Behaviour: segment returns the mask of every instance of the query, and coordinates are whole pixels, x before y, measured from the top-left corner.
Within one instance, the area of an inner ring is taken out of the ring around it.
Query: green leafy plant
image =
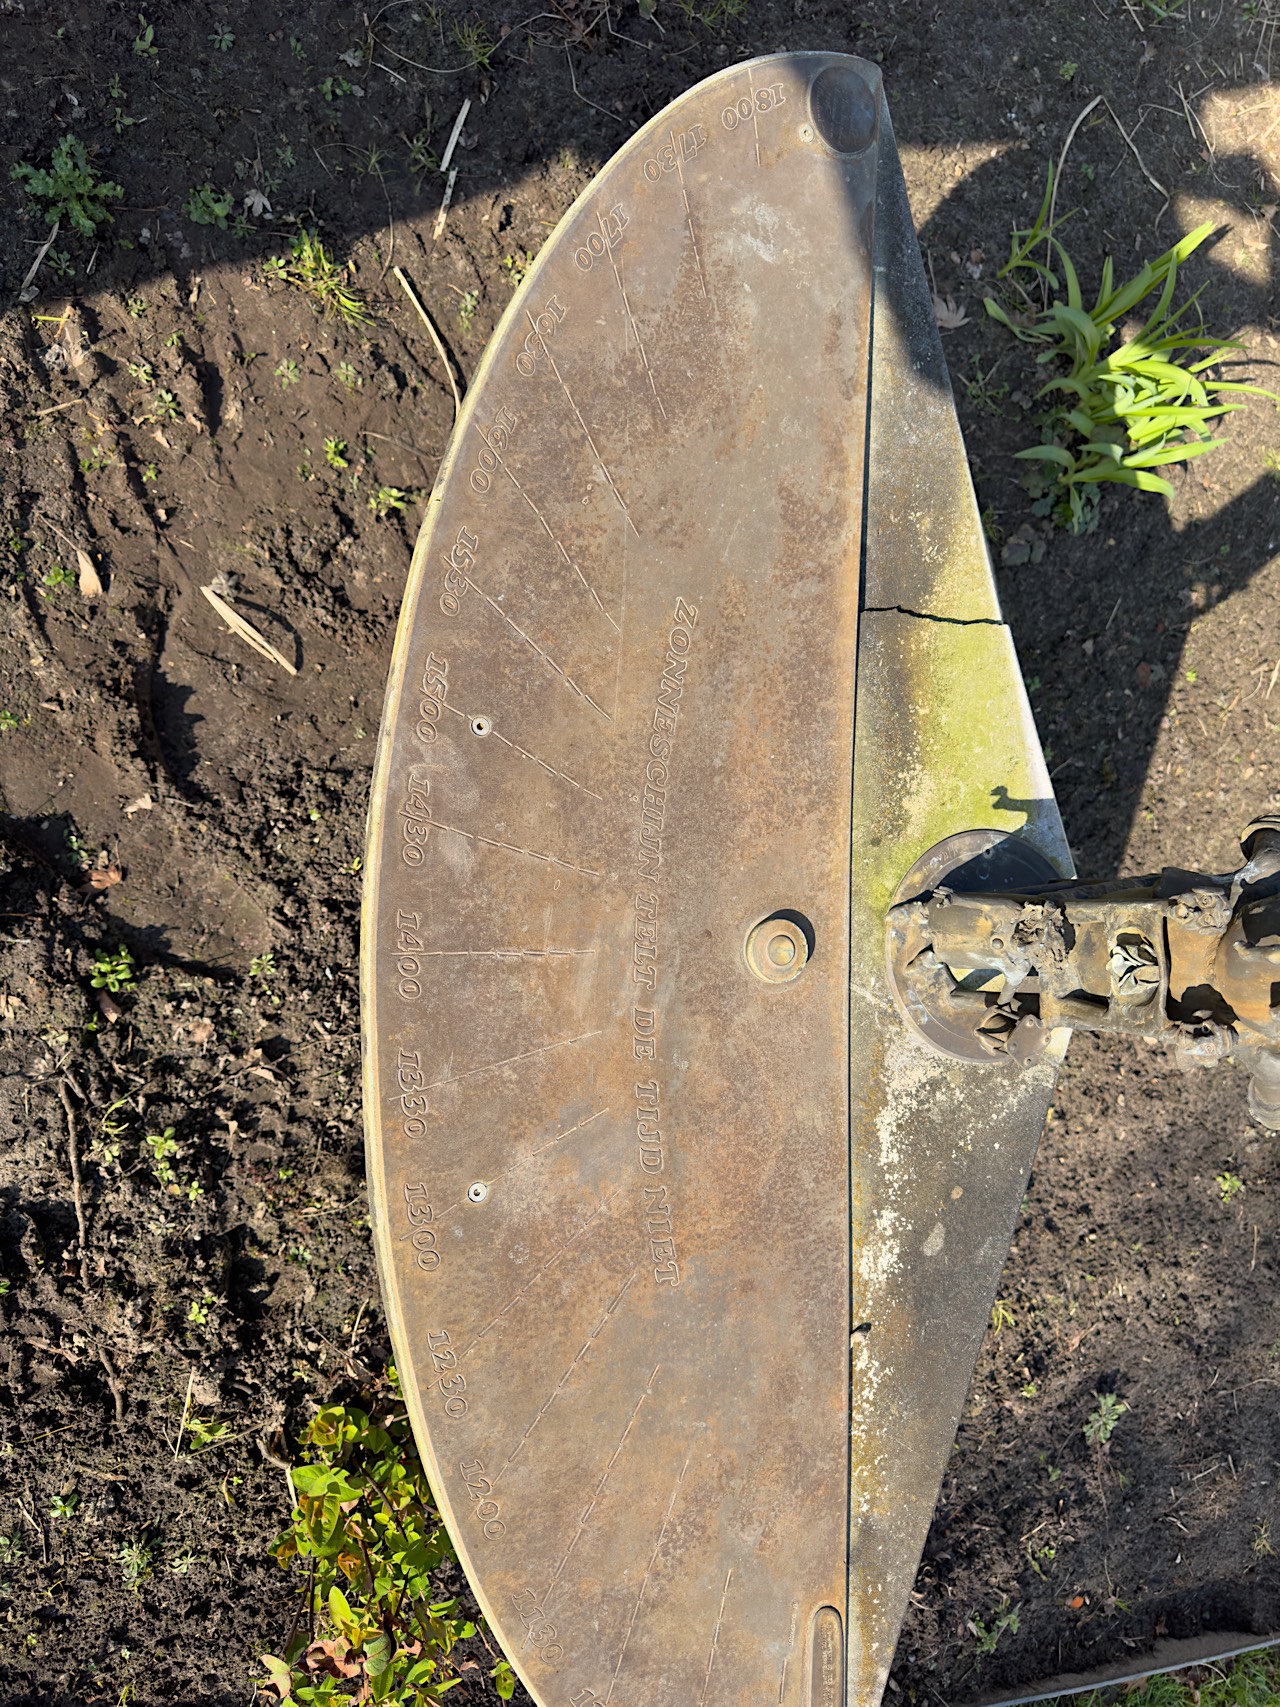
[[[274,370],[274,374],[279,381],[282,389],[286,389],[291,385],[296,385],[300,379],[300,372],[298,363],[292,359],[285,359],[280,362]]]
[[[154,392],[150,418],[157,421],[176,419],[178,411],[177,399],[173,393],[165,388]]]
[[[469,21],[455,25],[452,34],[453,42],[463,54],[469,68],[488,70],[495,45],[484,22]]]
[[[1240,1177],[1230,1170],[1226,1170],[1214,1178],[1218,1189],[1221,1201],[1225,1204],[1230,1204],[1240,1192],[1244,1190],[1244,1182]]]
[[[143,1141],[151,1152],[151,1167],[159,1184],[166,1186],[175,1184],[177,1177],[170,1161],[178,1152],[179,1146],[174,1136],[175,1129],[167,1126],[162,1134],[146,1134]]]
[[[465,333],[469,330],[479,305],[479,294],[474,290],[459,293],[458,320],[460,326]]]
[[[234,47],[236,36],[224,24],[211,32],[209,38],[210,43],[216,51],[227,53]]]
[[[0,710],[0,732],[9,732],[16,729],[20,726],[21,720],[18,715],[8,710]]]
[[[93,236],[99,225],[111,222],[112,216],[106,203],[120,200],[124,193],[122,186],[99,178],[91,165],[85,146],[69,132],[54,146],[49,169],[38,169],[23,161],[11,167],[10,179],[23,183],[30,199],[44,203],[45,218],[51,226],[66,221],[83,236]]]
[[[1169,496],[1174,489],[1155,469],[1186,462],[1218,445],[1211,423],[1243,405],[1228,399],[1244,392],[1276,398],[1264,388],[1209,375],[1238,344],[1183,326],[1200,293],[1173,308],[1179,266],[1211,235],[1212,222],[1201,225],[1126,282],[1116,285],[1111,257],[1105,261],[1096,300],[1087,308],[1074,263],[1055,234],[1062,221],[1051,222],[1053,172],[1035,224],[1013,234],[1010,259],[1000,273],[1022,297],[1021,309],[1010,309],[987,297],[986,312],[1024,343],[1040,346],[1036,363],[1056,367],[1037,395],[1048,404],[1041,421],[1041,443],[1015,454],[1035,466],[1029,484],[1036,499],[1033,509],[1080,533],[1096,527],[1099,487],[1112,482]],[[1120,328],[1157,291],[1156,303],[1139,329],[1125,338]],[[1037,306],[1025,284],[1039,282],[1045,305]],[[1047,260],[1033,258],[1042,244]]]
[[[349,468],[349,462],[345,454],[347,447],[347,440],[331,437],[324,440],[324,452],[327,463],[332,468],[339,471]]]
[[[139,12],[138,17],[139,30],[132,43],[134,54],[140,57],[157,57],[158,51],[154,41],[154,27],[150,25],[143,14]]]
[[[101,950],[94,956],[90,980],[91,988],[104,989],[115,995],[135,979],[133,958],[126,946],[119,946],[114,954],[107,950]]]
[[[368,500],[368,506],[377,518],[384,519],[392,513],[403,513],[409,504],[415,500],[418,494],[411,490],[407,491],[393,486],[381,486]]]
[[[968,1629],[976,1637],[975,1651],[978,1656],[985,1657],[994,1654],[1002,1637],[1006,1632],[1017,1634],[1020,1622],[1020,1607],[1011,1605],[1007,1597],[1002,1602],[990,1626],[976,1618],[968,1620]]]
[[[993,1334],[997,1336],[1006,1328],[1012,1328],[1015,1324],[1015,1316],[1010,1303],[1006,1300],[997,1298],[993,1304],[991,1312],[991,1327]]]
[[[122,1543],[115,1556],[121,1568],[121,1577],[125,1588],[134,1593],[138,1593],[142,1582],[152,1574],[154,1562],[154,1547],[148,1535],[144,1534],[132,1542]]]
[[[272,1549],[282,1568],[307,1567],[300,1586],[304,1602],[280,1655],[261,1656],[276,1696],[301,1703],[386,1702],[398,1707],[423,1707],[442,1698],[461,1678],[453,1656],[457,1643],[474,1635],[477,1629],[454,1597],[437,1598],[431,1573],[455,1556],[420,1462],[392,1368],[386,1385],[362,1406],[333,1404],[323,1407],[302,1435],[303,1460],[291,1473],[298,1500],[289,1524]],[[500,1664],[492,1674],[501,1694],[510,1670]]]
[[[1121,1417],[1130,1409],[1116,1394],[1108,1392],[1095,1394],[1095,1403],[1082,1429],[1086,1441],[1095,1446],[1102,1447],[1108,1444]]]
[[[361,298],[344,280],[344,270],[335,263],[316,233],[303,230],[291,241],[289,260],[278,257],[263,267],[269,277],[292,283],[311,297],[323,313],[341,319],[349,325],[371,324],[371,318]]]
[[[345,361],[337,364],[336,375],[339,381],[352,396],[363,384],[363,380],[354,365]]]
[[[234,199],[230,192],[217,194],[209,182],[192,189],[183,203],[183,210],[194,223],[213,226],[226,230]]]

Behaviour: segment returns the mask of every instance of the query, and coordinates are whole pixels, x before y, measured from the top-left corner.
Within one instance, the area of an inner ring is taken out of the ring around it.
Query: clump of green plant
[[[112,221],[112,215],[106,203],[120,200],[124,193],[122,186],[99,178],[91,165],[85,146],[68,132],[55,144],[49,169],[38,169],[23,161],[11,167],[10,179],[23,183],[31,200],[44,203],[44,212],[49,225],[59,224],[64,220],[84,236],[93,236],[98,226]]]
[[[489,68],[495,45],[484,22],[468,21],[454,25],[452,33],[453,42],[463,54],[469,68],[484,70]]]
[[[233,197],[229,191],[218,195],[209,182],[192,189],[183,203],[183,210],[194,223],[216,226],[220,229],[227,229],[228,219],[233,207]]]
[[[1092,1445],[1102,1447],[1108,1444],[1121,1417],[1129,1408],[1115,1393],[1095,1393],[1095,1403],[1082,1429],[1085,1439]]]
[[[391,486],[381,486],[368,500],[368,507],[378,519],[383,519],[394,513],[403,513],[411,502],[415,501],[419,494],[413,490],[406,490]]]
[[[290,258],[276,257],[264,264],[264,271],[269,278],[291,283],[311,297],[324,314],[341,319],[349,325],[371,324],[371,318],[361,297],[345,282],[344,270],[335,263],[316,233],[303,230],[290,241]]]
[[[104,949],[95,954],[90,979],[91,988],[105,989],[112,994],[116,994],[127,985],[134,981],[133,958],[126,946],[119,946],[114,954]]]
[[[115,1556],[121,1570],[121,1577],[124,1587],[134,1593],[138,1593],[142,1582],[153,1573],[154,1561],[154,1545],[149,1535],[145,1533],[133,1542],[122,1543]]]
[[[278,1699],[303,1703],[384,1702],[400,1707],[419,1707],[440,1700],[461,1678],[452,1656],[458,1642],[474,1635],[477,1628],[454,1597],[436,1599],[430,1573],[455,1556],[414,1444],[393,1368],[386,1386],[362,1406],[333,1404],[323,1407],[302,1435],[303,1461],[290,1472],[298,1500],[289,1525],[272,1547],[281,1567],[306,1566],[302,1604],[281,1654],[261,1656]],[[510,1699],[515,1681],[505,1661],[493,1673],[500,1697]]]
[[[1036,500],[1032,509],[1081,534],[1096,527],[1100,485],[1112,482],[1170,496],[1174,488],[1154,469],[1188,461],[1221,443],[1211,423],[1243,406],[1227,399],[1246,392],[1279,399],[1261,387],[1209,375],[1238,344],[1212,335],[1201,326],[1183,327],[1201,292],[1173,308],[1179,266],[1211,235],[1212,221],[1201,225],[1123,284],[1116,285],[1111,257],[1105,259],[1096,300],[1087,308],[1075,266],[1055,233],[1063,221],[1051,221],[1053,171],[1035,224],[1013,232],[1010,258],[999,274],[1021,297],[1021,307],[1010,310],[988,296],[986,312],[1025,343],[1040,346],[1037,363],[1055,369],[1036,395],[1048,405],[1041,419],[1041,443],[1015,454],[1035,467],[1028,483]],[[1137,332],[1125,337],[1120,329],[1156,291],[1156,303]],[[1028,285],[1041,284],[1042,304],[1035,303]],[[1046,260],[1034,258],[1042,244]]]
[[[1237,1175],[1228,1169],[1214,1178],[1222,1202],[1229,1205],[1244,1188],[1244,1181]]]
[[[976,1618],[968,1620],[968,1629],[976,1637],[975,1651],[978,1656],[985,1657],[994,1654],[1002,1636],[1006,1633],[1017,1634],[1020,1622],[1020,1607],[1013,1605],[1005,1596],[990,1626]]]

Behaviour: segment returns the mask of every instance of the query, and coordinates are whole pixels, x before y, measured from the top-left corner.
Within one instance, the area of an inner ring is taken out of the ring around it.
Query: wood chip
[[[101,597],[104,591],[102,582],[89,554],[81,548],[77,547],[76,552],[79,574],[79,591],[87,598]]]
[[[470,98],[466,98],[455,120],[438,169],[442,174],[448,172],[452,157],[461,135],[462,129],[472,103]]]
[[[297,676],[296,668],[249,623],[209,586],[201,586],[201,592],[234,633],[261,656],[275,662],[291,676]]]
[[[459,168],[454,167],[449,172],[441,206],[436,219],[433,230],[433,242],[438,241],[444,229],[448,209],[450,205]]]

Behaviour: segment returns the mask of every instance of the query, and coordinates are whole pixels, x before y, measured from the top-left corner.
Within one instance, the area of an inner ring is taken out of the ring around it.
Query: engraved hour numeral
[[[420,913],[397,910],[395,944],[396,952],[397,992],[403,1000],[418,1000],[423,993],[419,977],[421,965],[417,955],[424,947],[421,932]]]
[[[707,136],[703,126],[695,125],[690,130],[673,135],[672,140],[658,149],[655,155],[644,161],[642,168],[645,178],[651,183],[658,183],[664,174],[674,173],[681,164],[693,160],[706,144]]]
[[[731,132],[752,119],[754,113],[766,114],[787,101],[782,83],[778,83],[755,90],[751,96],[745,95],[722,111],[721,122],[724,128]]]
[[[591,271],[595,262],[618,247],[629,222],[629,216],[621,204],[617,204],[606,212],[597,215],[599,229],[590,234],[584,245],[575,251],[574,260],[579,270],[585,273]]]
[[[505,1534],[505,1525],[501,1519],[499,1503],[492,1497],[492,1484],[485,1474],[483,1463],[478,1459],[470,1459],[461,1462],[459,1467],[475,1509],[475,1517],[481,1522],[485,1536],[494,1540]]]
[[[557,296],[553,295],[547,301],[543,309],[536,317],[530,316],[533,323],[515,360],[516,371],[526,378],[535,374],[539,362],[547,356],[547,344],[566,317],[567,310],[560,304]]]
[[[439,601],[441,612],[454,617],[460,613],[462,599],[470,587],[466,572],[474,566],[475,554],[478,549],[478,539],[465,527],[461,527],[452,548],[443,558],[446,570],[443,580],[443,589]]]
[[[466,1383],[464,1376],[456,1370],[457,1358],[450,1344],[447,1330],[427,1333],[428,1345],[433,1366],[439,1378],[435,1383],[444,1401],[445,1415],[455,1420],[466,1415],[470,1405],[465,1397]]]
[[[447,675],[448,663],[432,652],[428,657],[421,676],[419,718],[415,728],[416,735],[425,745],[431,745],[436,741],[438,734],[437,724],[448,692]]]
[[[428,1189],[425,1183],[406,1183],[404,1187],[405,1208],[410,1231],[402,1236],[409,1239],[414,1249],[416,1266],[427,1272],[435,1270],[441,1262],[433,1224],[433,1210],[428,1198]]]

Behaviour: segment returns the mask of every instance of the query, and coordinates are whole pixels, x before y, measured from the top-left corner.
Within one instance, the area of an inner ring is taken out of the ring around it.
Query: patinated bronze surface
[[[371,812],[363,955],[369,1174],[384,1296],[416,1433],[465,1566],[495,1630],[538,1702],[575,1707],[830,1707],[878,1700],[1053,1080],[1054,1055],[992,1087],[915,1041],[894,1010],[884,953],[884,919],[903,873],[941,839],[961,831],[1018,832],[1062,874],[1071,869],[1007,631],[1001,621],[877,70],[841,56],[797,53],[737,67],[697,87],[630,140],[569,213],[513,301],[466,400],[416,551],[393,662]]]

